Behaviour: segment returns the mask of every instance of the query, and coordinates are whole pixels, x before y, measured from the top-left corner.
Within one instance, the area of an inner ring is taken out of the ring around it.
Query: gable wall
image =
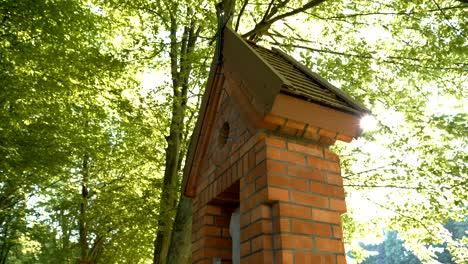
[[[225,79],[213,129],[200,174],[197,183],[196,196],[193,200],[192,253],[193,263],[213,263],[213,258],[221,258],[229,264],[231,259],[231,241],[229,233],[229,221],[232,213],[239,204],[239,179],[249,171],[255,168],[257,149],[255,145],[259,140],[254,134],[256,129],[245,121],[233,99],[229,94],[231,89],[241,89]],[[229,133],[225,144],[219,143],[224,123],[229,123]]]

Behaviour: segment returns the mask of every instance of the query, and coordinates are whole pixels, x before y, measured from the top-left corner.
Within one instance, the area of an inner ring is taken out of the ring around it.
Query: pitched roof
[[[351,116],[358,117],[370,111],[337,88],[292,58],[277,49],[270,50],[248,42],[227,26],[224,30],[222,46],[222,64],[215,57],[210,71],[210,75],[202,102],[196,127],[193,133],[184,168],[183,187],[185,195],[192,197],[196,195],[195,191],[199,172],[206,150],[206,142],[211,134],[222,87],[225,77],[239,81],[239,85],[249,96],[249,102],[257,114],[248,117],[255,119],[263,117],[270,113],[279,93],[283,93],[307,101],[322,105],[347,113]],[[359,132],[348,135],[355,137]]]
[[[353,114],[360,115],[371,112],[365,107],[331,84],[317,74],[313,72],[297,61],[283,52],[277,49],[270,50],[250,42],[248,42],[255,52],[279,74],[288,82],[280,88],[280,92],[286,94],[305,100],[313,102]]]

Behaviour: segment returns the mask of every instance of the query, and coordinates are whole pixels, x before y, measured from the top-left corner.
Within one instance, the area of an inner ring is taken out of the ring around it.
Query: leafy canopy
[[[8,1],[1,2],[0,51],[0,244],[0,261],[67,263],[80,256],[79,241],[86,241],[95,261],[106,263],[125,261],[132,263],[145,262],[151,258],[153,238],[162,216],[173,217],[174,203],[159,203],[165,186],[161,178],[164,173],[171,132],[180,130],[177,165],[180,170],[213,53],[217,26],[213,1],[201,0],[179,1],[78,1]],[[347,242],[359,261],[367,255],[356,241],[384,238],[381,229],[397,230],[406,248],[427,263],[437,258],[430,246],[446,244],[455,262],[462,263],[466,258],[467,236],[454,237],[443,224],[450,220],[461,221],[467,214],[467,112],[467,6],[465,1],[381,1],[358,0],[354,1],[292,0],[276,1],[238,0],[232,17],[233,27],[243,36],[266,46],[275,46],[287,52],[368,106],[373,113],[374,126],[351,144],[335,147],[342,157],[343,173],[347,190],[348,212],[344,217]],[[142,86],[148,73],[158,76],[151,87]],[[171,126],[178,117],[180,123],[173,131]],[[80,227],[87,226],[87,233],[80,233]],[[82,204],[87,206],[85,211],[79,211]],[[175,186],[181,181],[176,177]]]

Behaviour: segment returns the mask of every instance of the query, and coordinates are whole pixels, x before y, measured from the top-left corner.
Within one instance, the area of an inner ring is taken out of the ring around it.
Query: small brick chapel
[[[345,197],[340,170],[339,157],[328,150],[337,140],[349,142],[360,134],[359,120],[369,110],[289,56],[276,49],[270,50],[245,40],[227,26],[222,32],[221,61],[213,63],[199,116],[187,157],[182,192],[193,200],[192,249],[192,263],[252,263],[331,264],[346,263],[340,215],[346,211]]]

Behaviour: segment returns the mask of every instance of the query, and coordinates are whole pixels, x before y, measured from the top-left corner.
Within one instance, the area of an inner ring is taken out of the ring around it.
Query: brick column
[[[340,215],[346,211],[342,182],[338,157],[329,152],[329,144],[334,142],[334,138],[328,138],[325,130],[313,137],[318,141],[301,137],[281,136],[271,134],[265,135],[263,148],[256,155],[256,168],[240,179],[241,242],[241,263],[248,263],[346,263],[342,234]]]
[[[193,212],[192,237],[192,263],[212,264],[214,258],[219,258],[223,260],[223,263],[230,263],[232,251],[232,245],[229,233],[229,223],[231,214],[233,210],[232,208],[214,205],[206,205]]]
[[[197,186],[197,195],[193,200],[192,237],[192,263],[201,264],[212,264],[214,259],[220,259],[223,264],[231,263],[232,257],[232,243],[229,228],[230,219],[233,211],[238,207],[246,204],[239,201],[243,198],[243,192],[239,190],[240,183],[247,175],[265,171],[265,166],[256,161],[264,160],[264,141],[265,135],[260,133],[244,141],[239,146],[235,152],[231,153],[218,168],[211,165],[206,166],[206,170],[202,171],[202,177]],[[253,263],[264,263],[262,262],[250,262]]]

